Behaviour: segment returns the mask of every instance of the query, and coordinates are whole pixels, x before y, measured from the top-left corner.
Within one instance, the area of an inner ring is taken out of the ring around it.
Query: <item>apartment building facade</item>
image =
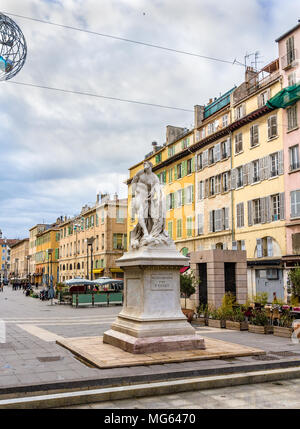
[[[288,266],[294,266],[300,256],[300,181],[298,109],[300,94],[286,109],[269,104],[285,88],[297,84],[300,24],[277,40],[279,44],[279,57],[257,72],[250,67],[246,69],[244,82],[216,99],[210,101],[207,106],[195,106],[194,129],[180,136],[180,128],[167,126],[166,144],[155,148],[145,159],[152,162],[154,171],[159,177],[165,193],[167,205],[166,229],[175,241],[178,250],[187,255],[193,251],[216,249],[247,250],[247,272],[248,294],[253,295],[259,292],[268,292],[270,302],[275,297],[287,300],[288,291]],[[129,235],[136,222],[131,214],[131,183],[133,176],[144,166],[142,161],[129,169],[128,226]],[[177,168],[180,164],[184,165],[182,172]],[[184,190],[190,187],[187,197]],[[170,129],[174,130],[170,139]],[[188,144],[183,142],[188,137]]]
[[[10,250],[10,258],[11,262],[10,271],[9,277],[11,278],[28,279],[29,269],[29,262],[28,258],[29,252],[29,237],[24,239],[20,240],[14,244],[11,245]]]
[[[101,277],[123,278],[123,271],[116,265],[115,260],[122,256],[127,247],[127,199],[119,199],[116,194],[112,200],[107,194],[97,196],[96,204],[91,207],[86,205],[82,209],[80,214],[72,218],[65,218],[59,229],[60,238],[59,253],[59,278],[61,282],[77,277],[93,279]]]
[[[0,229],[0,249],[1,253],[0,272],[0,282],[1,282],[5,279],[6,281],[9,277],[9,275],[11,268],[11,246],[17,243],[20,240],[14,239],[12,239],[2,238],[2,232]]]
[[[45,285],[50,286],[51,277],[52,275],[53,286],[57,283],[59,279],[58,263],[59,251],[59,222],[51,225],[37,233],[36,238],[35,255],[34,253],[35,267],[34,284]]]

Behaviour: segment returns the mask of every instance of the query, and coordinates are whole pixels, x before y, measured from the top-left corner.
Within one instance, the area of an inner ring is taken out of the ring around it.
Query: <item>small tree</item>
[[[294,269],[290,270],[288,277],[292,285],[292,292],[293,296],[299,298],[300,296],[300,267],[297,265]]]
[[[192,272],[192,274],[181,274],[180,277],[180,291],[183,295],[184,293],[185,301],[185,309],[186,307],[186,299],[188,298],[196,292],[195,284],[196,282],[195,277]]]

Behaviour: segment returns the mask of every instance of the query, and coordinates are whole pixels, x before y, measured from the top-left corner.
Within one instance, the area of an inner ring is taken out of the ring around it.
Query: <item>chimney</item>
[[[245,82],[251,86],[255,85],[257,82],[257,77],[258,73],[254,71],[253,67],[247,66],[245,74]]]
[[[96,197],[96,204],[99,204],[100,198],[99,192]]]
[[[195,105],[194,108],[194,120],[195,128],[199,128],[201,126],[204,119],[204,106],[199,105]]]
[[[207,104],[211,104],[213,100],[211,97],[209,100],[209,103]]]
[[[154,141],[152,142],[153,152],[156,152],[158,147],[158,145],[156,141]]]

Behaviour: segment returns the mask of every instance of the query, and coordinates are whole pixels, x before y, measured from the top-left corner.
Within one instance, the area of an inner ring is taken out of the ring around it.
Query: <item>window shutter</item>
[[[237,120],[238,118],[237,112],[237,108],[235,108],[234,111],[234,120]]]
[[[208,150],[205,150],[203,153],[203,167],[207,166],[208,164]]]
[[[279,219],[281,220],[285,219],[285,194],[284,192],[279,194]]]
[[[197,158],[193,157],[191,160],[191,170],[193,174],[195,171],[195,159]]]
[[[261,213],[260,212],[261,223],[266,223],[265,208],[265,198],[263,197],[264,198],[260,198],[260,211]]]
[[[171,193],[171,207],[174,208],[175,206],[175,194],[173,193]]]
[[[166,171],[163,171],[163,183],[166,184]]]
[[[232,250],[237,250],[237,241],[232,241]]]
[[[209,214],[210,230],[208,231],[213,232],[213,211],[210,211]]]
[[[246,250],[245,241],[246,240],[241,240],[241,250]]]
[[[117,234],[113,234],[113,243],[114,249],[117,249]]]
[[[260,258],[262,257],[262,240],[263,239],[260,238],[256,239],[257,249],[257,257]]]
[[[246,114],[246,103],[243,103],[242,108],[242,110],[243,118]]]
[[[221,157],[221,143],[219,143],[215,145],[214,149],[215,161],[220,161]]]
[[[278,173],[279,175],[283,174],[284,170],[283,167],[284,167],[283,160],[283,152],[282,150],[278,152]]]
[[[209,195],[209,179],[205,179],[205,197],[206,199]]]
[[[271,97],[271,90],[269,87],[267,90],[267,97],[266,97],[268,101]]]
[[[185,204],[185,194],[184,189],[181,189],[181,194],[182,204],[181,202],[182,206]]]
[[[177,164],[174,169],[174,180],[177,180]]]
[[[248,201],[248,226],[252,226],[253,224],[253,220],[252,205],[252,200]]]
[[[240,208],[241,222],[240,221],[241,225],[239,226],[244,227],[244,203],[242,203],[244,202],[240,203]]]
[[[244,166],[243,164],[243,184],[244,186],[248,185],[249,173],[249,164],[245,164]]]
[[[229,209],[227,206],[224,211],[224,229],[227,230],[229,229]]]
[[[191,185],[191,201],[193,204],[194,200],[194,185]]]
[[[267,122],[268,124],[268,139],[270,139],[272,134],[271,133],[271,117],[269,117]]]
[[[235,189],[236,187],[236,169],[232,169],[231,172],[231,189]]]
[[[270,157],[269,155],[263,158],[264,160],[263,178],[266,179],[268,179],[270,176],[271,165],[270,164]]]
[[[268,235],[267,240],[267,256],[273,256],[273,242],[272,237],[269,237]]]
[[[266,222],[271,222],[271,196],[267,196],[265,199],[265,203],[266,217]]]
[[[257,97],[257,102],[258,108],[262,107],[262,98],[260,93]]]

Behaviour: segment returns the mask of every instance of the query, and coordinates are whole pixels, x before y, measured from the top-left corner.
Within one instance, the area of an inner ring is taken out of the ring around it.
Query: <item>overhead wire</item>
[[[131,39],[98,32],[76,27],[63,24],[59,24],[54,22],[49,21],[17,14],[6,12],[2,12],[8,15],[20,18],[42,23],[72,30],[83,32],[90,34],[122,41],[137,44],[168,51],[201,58],[230,64],[233,65],[237,65],[245,67],[245,64],[239,62],[236,58],[232,61],[203,55],[191,52],[176,49],[154,44],[146,42],[139,41]]]

